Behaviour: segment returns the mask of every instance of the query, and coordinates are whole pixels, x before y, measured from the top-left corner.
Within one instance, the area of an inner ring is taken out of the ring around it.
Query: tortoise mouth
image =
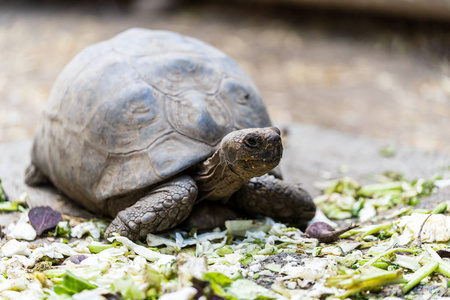
[[[248,159],[247,161],[257,162],[262,163],[270,164],[275,163],[279,163],[280,159],[281,161],[281,156],[277,156],[279,157],[265,158],[260,158]]]
[[[276,156],[278,157],[262,158],[254,157],[250,159],[245,159],[241,160],[242,164],[246,166],[245,169],[252,171],[260,172],[264,173],[268,172],[274,168],[278,165],[281,159],[281,156]]]
[[[260,152],[255,155],[252,155],[246,160],[250,161],[269,164],[274,163],[279,163],[282,157],[282,151],[283,151],[281,146],[277,146],[273,147],[273,146],[264,151]]]
[[[253,154],[246,157],[241,157],[242,160],[251,161],[251,162],[260,163],[267,163],[265,164],[277,163],[281,160],[283,151],[281,146],[278,145],[274,146],[271,145],[262,151]]]

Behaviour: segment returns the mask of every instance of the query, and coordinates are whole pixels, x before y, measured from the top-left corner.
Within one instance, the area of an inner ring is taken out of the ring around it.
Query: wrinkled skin
[[[217,151],[208,159],[197,166],[191,174],[181,174],[177,177],[158,186],[143,197],[133,205],[119,212],[108,228],[106,235],[111,236],[117,233],[135,240],[143,238],[149,233],[161,232],[177,226],[191,215],[185,224],[206,229],[222,225],[225,220],[234,216],[229,208],[221,209],[220,205],[228,205],[243,214],[254,216],[259,215],[265,215],[281,221],[295,223],[303,223],[311,219],[315,214],[315,206],[310,196],[307,192],[295,185],[291,185],[267,173],[277,166],[282,156],[282,146],[279,129],[272,127],[253,129],[245,129],[232,132],[224,137]],[[213,210],[217,217],[207,218],[202,215],[201,210],[208,212]],[[191,213],[197,203],[206,199],[205,204],[199,204],[199,213]],[[211,201],[220,202],[210,207]]]

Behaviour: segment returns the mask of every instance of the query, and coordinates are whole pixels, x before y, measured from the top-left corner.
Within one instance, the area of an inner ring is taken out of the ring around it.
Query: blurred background
[[[381,139],[392,145],[402,144],[450,153],[450,0],[290,0],[192,1],[158,0],[36,1],[0,1],[0,144],[31,137],[54,81],[61,70],[77,52],[91,44],[108,38],[130,27],[172,30],[206,41],[234,58],[251,76],[262,93],[274,123],[278,124],[294,122],[319,126]]]

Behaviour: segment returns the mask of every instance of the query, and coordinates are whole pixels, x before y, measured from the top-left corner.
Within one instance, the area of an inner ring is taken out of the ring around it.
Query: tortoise
[[[183,223],[208,228],[221,224],[234,213],[244,213],[250,216],[264,215],[284,222],[303,223],[315,216],[315,207],[308,193],[297,185],[288,184],[278,176],[268,175],[278,164],[282,155],[282,145],[279,129],[273,127],[265,106],[255,85],[235,61],[217,49],[196,39],[172,32],[133,28],[105,41],[89,46],[73,58],[58,77],[50,93],[48,103],[37,128],[31,152],[31,165],[26,169],[25,182],[29,185],[51,183],[71,199],[97,215],[109,216],[113,219],[106,232],[107,237],[118,234],[137,240],[151,233],[162,232]]]

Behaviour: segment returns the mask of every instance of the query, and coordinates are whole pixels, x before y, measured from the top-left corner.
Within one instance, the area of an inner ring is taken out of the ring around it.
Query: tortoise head
[[[220,147],[222,153],[222,157],[226,162],[232,171],[242,177],[248,177],[250,178],[260,176],[270,171],[278,165],[282,156],[282,143],[279,129],[275,127],[267,127],[265,128],[256,128],[244,129],[232,132],[226,135],[222,140]]]

